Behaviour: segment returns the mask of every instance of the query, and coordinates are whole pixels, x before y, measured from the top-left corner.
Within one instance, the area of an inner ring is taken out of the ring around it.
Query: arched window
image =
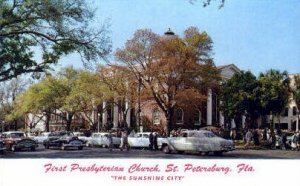
[[[201,125],[201,111],[197,110],[196,109],[194,116],[194,125]]]
[[[176,124],[183,124],[183,110],[180,108],[179,107],[176,111]]]
[[[158,108],[155,108],[153,111],[152,115],[153,119],[153,124],[160,124],[160,112]]]

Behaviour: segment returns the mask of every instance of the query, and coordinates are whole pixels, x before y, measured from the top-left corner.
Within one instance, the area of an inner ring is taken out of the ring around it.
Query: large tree
[[[300,110],[300,75],[297,75],[293,78],[295,79],[294,92],[294,97],[298,110]]]
[[[255,119],[259,116],[260,108],[260,103],[258,98],[256,95],[256,91],[258,86],[258,82],[255,76],[249,71],[243,71],[240,73],[236,73],[232,78],[228,80],[223,83],[220,89],[221,107],[222,112],[223,111],[224,115],[230,118],[235,118],[238,116],[246,115],[246,119],[250,121],[246,127],[251,127],[250,128],[254,127]]]
[[[77,52],[81,55],[82,59],[85,64],[91,64],[90,61],[95,61],[99,59],[106,59],[107,54],[109,54],[111,50],[110,40],[108,36],[108,24],[98,25],[96,29],[90,26],[94,16],[94,12],[87,4],[85,0],[18,0],[0,0],[0,81],[4,81],[12,78],[24,73],[37,72],[43,72],[48,69],[51,64],[57,63],[61,56],[75,52]],[[39,53],[35,53],[38,49],[41,53],[41,59],[38,59]]]
[[[117,60],[123,65],[129,69],[131,74],[140,82],[142,87],[150,91],[152,97],[164,113],[167,120],[166,132],[169,133],[173,125],[173,118],[175,109],[179,102],[181,102],[181,98],[185,95],[199,103],[205,98],[206,91],[210,88],[216,87],[218,83],[219,73],[214,64],[211,57],[212,47],[212,41],[208,34],[200,31],[194,27],[189,27],[184,33],[182,38],[169,31],[166,35],[160,36],[147,29],[136,31],[132,39],[128,40],[123,48],[117,50],[116,55]]]
[[[299,122],[300,108],[300,75],[298,74],[299,75],[295,75],[294,78],[295,83],[293,87],[293,94],[295,95],[293,95],[297,108],[297,120],[296,124],[300,124],[297,122]]]
[[[15,112],[22,114],[30,113],[37,114],[41,114],[44,116],[46,125],[46,131],[50,131],[49,130],[50,115],[58,115],[61,119],[65,121],[67,130],[70,130],[71,123],[74,116],[77,110],[73,107],[66,105],[66,101],[78,77],[79,72],[71,67],[68,67],[60,71],[60,73],[55,76],[48,75],[43,79],[39,82],[30,87],[26,92],[18,97],[16,101],[16,108]]]
[[[19,127],[20,121],[23,120],[22,116],[17,114],[18,113],[14,113],[14,106],[15,108],[14,101],[16,100],[17,96],[21,94],[31,82],[31,80],[27,78],[24,78],[18,77],[5,82],[1,82],[0,91],[0,110],[1,108],[0,114],[0,118],[1,122],[5,122],[6,124],[13,125],[15,130]]]
[[[274,128],[273,124],[274,120],[273,118],[274,114],[279,120],[279,116],[281,112],[285,109],[289,102],[289,100],[291,93],[290,80],[286,71],[282,72],[278,70],[271,69],[265,73],[261,73],[258,80],[259,80],[259,86],[257,90],[257,93],[259,97],[261,106],[262,108],[262,113],[265,114],[269,114],[271,118],[271,128]]]
[[[67,97],[64,104],[63,108],[67,110],[76,110],[89,124],[91,128],[95,129],[99,121],[99,118],[96,119],[101,112],[103,112],[103,109],[99,109],[103,105],[101,105],[103,101],[111,98],[109,90],[105,84],[101,82],[97,74],[92,72],[86,71],[80,71],[78,77],[74,84],[70,93]]]
[[[122,114],[119,122],[123,127],[128,126],[126,119],[129,115],[131,108],[131,106],[135,106],[137,104],[140,97],[138,95],[138,80],[135,79],[133,75],[127,67],[121,66],[112,65],[110,66],[103,66],[98,69],[98,75],[102,83],[105,84],[108,90],[106,94],[107,100],[114,105],[118,106]]]

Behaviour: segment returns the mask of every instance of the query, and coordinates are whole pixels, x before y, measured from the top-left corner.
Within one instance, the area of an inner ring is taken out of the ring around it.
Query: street
[[[8,159],[15,158],[31,158],[35,159],[40,158],[68,158],[73,159],[96,158],[138,158],[177,159],[300,159],[300,151],[282,150],[248,150],[238,149],[230,152],[224,153],[220,156],[216,156],[212,154],[201,155],[197,154],[187,153],[179,154],[175,153],[169,154],[165,154],[161,151],[152,151],[140,149],[132,149],[129,151],[120,151],[119,149],[115,149],[114,148],[112,152],[105,148],[98,148],[86,147],[82,150],[68,149],[63,151],[58,149],[45,149],[41,144],[36,151],[27,151],[13,152],[7,151],[3,154],[0,155],[0,158]]]

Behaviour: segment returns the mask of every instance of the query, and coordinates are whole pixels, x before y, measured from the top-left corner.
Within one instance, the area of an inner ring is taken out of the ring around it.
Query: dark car
[[[81,140],[71,132],[65,131],[62,131],[58,132],[54,132],[50,133],[48,139],[46,139],[43,143],[46,149],[48,149],[51,147],[56,147],[62,149],[60,150],[64,150],[67,148],[78,148],[78,150],[82,150],[84,145],[84,141]]]
[[[38,146],[39,145],[35,141],[31,139],[26,137],[25,133],[20,131],[8,131],[10,132],[6,132],[2,133],[2,140],[3,138],[5,148],[8,150],[14,151],[26,149],[28,150],[35,151],[35,150]]]

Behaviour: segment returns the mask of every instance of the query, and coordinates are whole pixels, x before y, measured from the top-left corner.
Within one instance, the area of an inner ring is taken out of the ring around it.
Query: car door
[[[140,140],[141,144],[141,147],[149,147],[150,143],[149,138],[149,134],[146,134],[144,133],[141,138]]]
[[[184,132],[178,137],[172,137],[171,140],[171,144],[175,150],[182,151],[183,151],[187,150],[186,146],[188,142],[187,140],[188,134],[185,132]]]
[[[93,146],[99,145],[98,144],[98,139],[100,135],[101,134],[93,134],[92,136],[92,140],[91,141]]]
[[[204,145],[205,149],[205,151],[214,151],[216,148],[216,142],[214,138],[210,132],[205,132],[204,135],[205,136],[203,140]]]

